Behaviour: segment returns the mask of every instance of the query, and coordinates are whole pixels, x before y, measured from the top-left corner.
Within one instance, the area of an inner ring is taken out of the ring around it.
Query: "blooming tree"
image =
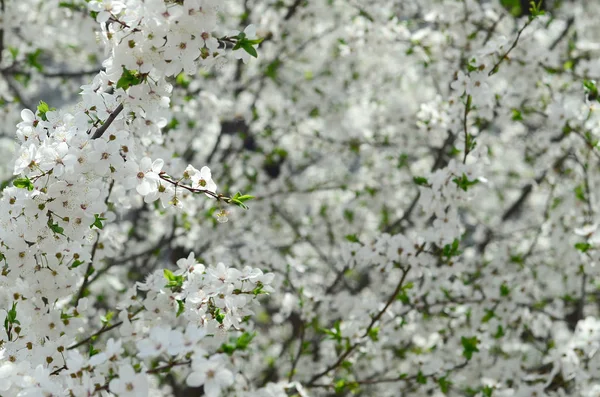
[[[600,244],[595,190],[600,183],[598,23],[600,4],[585,1],[441,0],[371,1],[337,0],[78,0],[58,2],[0,0],[0,109],[3,119],[0,213],[0,353],[0,396],[343,396],[600,396],[600,276],[596,265]]]

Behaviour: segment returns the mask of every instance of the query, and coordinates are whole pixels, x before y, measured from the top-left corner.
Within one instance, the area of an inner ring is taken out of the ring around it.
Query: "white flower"
[[[221,389],[227,388],[233,384],[234,380],[232,372],[225,368],[223,355],[213,355],[207,360],[201,357],[193,357],[192,362],[192,371],[187,378],[186,382],[188,386],[195,387],[204,385],[204,390],[207,397],[218,397],[221,393]]]
[[[125,8],[125,4],[121,1],[111,0],[93,0],[87,5],[91,10],[98,12],[96,17],[96,21],[103,24],[113,15],[117,15]]]
[[[107,342],[106,346],[104,351],[95,355],[90,358],[90,365],[95,366],[102,364],[108,360],[115,359],[119,357],[119,355],[123,353],[122,342],[121,340],[116,341],[111,337]]]
[[[151,357],[155,357],[166,351],[169,343],[171,330],[169,326],[161,326],[152,328],[149,337],[137,342],[138,353],[138,357],[142,358]]]
[[[126,364],[119,367],[118,378],[112,379],[109,384],[109,391],[121,397],[147,397],[149,392],[149,387],[147,378],[144,373],[136,373],[131,365]]]
[[[200,264],[196,261],[194,252],[191,252],[187,258],[183,258],[179,259],[176,263],[179,268],[175,273],[176,275],[180,275],[188,272],[192,272],[197,271],[201,274],[204,270],[204,265]]]
[[[153,162],[149,157],[143,157],[138,165],[132,164],[128,161],[125,165],[126,171],[128,175],[124,183],[130,188],[135,186],[138,193],[143,196],[153,193],[158,190],[159,174],[164,164],[164,160],[158,159]]]
[[[37,151],[37,147],[33,144],[28,145],[30,146],[22,146],[20,152],[19,156],[16,160],[14,168],[14,174],[17,175],[22,172],[32,164],[36,158]]]

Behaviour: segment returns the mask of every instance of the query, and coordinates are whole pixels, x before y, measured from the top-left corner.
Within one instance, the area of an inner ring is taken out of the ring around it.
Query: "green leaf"
[[[74,10],[78,10],[79,8],[79,6],[73,2],[70,2],[63,1],[59,2],[59,8],[68,8]]]
[[[28,177],[23,177],[25,178],[19,178],[14,180],[13,182],[13,186],[20,188],[26,189],[30,191],[34,190],[34,186],[32,182],[30,181]]]
[[[495,316],[495,314],[493,310],[485,309],[486,313],[484,317],[482,318],[481,322],[484,324],[488,322]]]
[[[12,324],[13,323],[17,322],[18,323],[16,319],[17,317],[17,312],[16,307],[18,302],[13,302],[11,309],[7,312],[7,314],[8,322]]]
[[[282,63],[278,58],[277,58],[267,66],[265,73],[266,76],[270,78],[274,81],[276,80],[278,70]]]
[[[225,343],[221,345],[221,350],[228,355],[232,355],[236,350],[243,351],[247,349],[254,337],[255,337],[256,333],[245,332],[237,338],[230,338],[230,343]]]
[[[452,383],[453,382],[449,381],[447,376],[443,376],[445,377],[441,377],[438,379],[438,383],[442,392],[445,394],[449,392],[450,386],[451,388]]]
[[[346,380],[344,379],[340,379],[336,381],[334,385],[334,390],[337,395],[344,393],[344,390],[346,386]]]
[[[257,45],[263,42],[264,40],[264,38],[259,38],[250,40],[249,39],[243,40],[246,42],[252,45]]]
[[[41,49],[37,49],[32,53],[30,53],[26,54],[26,63],[40,72],[44,71],[43,70],[43,65],[40,63],[39,58],[43,51]]]
[[[246,350],[255,336],[257,336],[255,332],[249,333],[251,332],[244,332],[236,341],[236,349],[241,350]]]
[[[168,280],[166,281],[173,281],[177,278],[176,277],[170,270],[166,269],[164,269],[163,272],[164,277]]]
[[[75,260],[71,266],[70,265],[70,269],[73,269],[78,267],[82,264],[85,263],[79,260]]]
[[[181,72],[181,73],[177,75],[176,80],[177,85],[178,85],[184,88],[188,88],[189,84],[190,86],[190,81],[187,77],[185,73]]]
[[[94,348],[92,343],[90,343],[88,353],[90,357],[91,357],[101,352],[99,351]]]
[[[343,213],[343,215],[344,219],[350,223],[353,223],[354,219],[354,212],[348,209],[345,209]]]
[[[586,192],[585,187],[581,184],[574,189],[574,191],[575,195],[578,200],[585,202],[586,200]]]
[[[164,277],[166,278],[168,282],[165,286],[165,288],[169,288],[173,291],[178,291],[182,288],[184,280],[184,276],[182,275],[176,275],[168,269],[164,269],[163,272]]]
[[[132,86],[140,84],[142,80],[139,75],[139,72],[135,71],[131,71],[123,67],[123,72],[121,76],[117,82],[117,88],[122,88],[125,90]]]
[[[350,235],[346,235],[345,238],[346,240],[351,242],[358,243],[360,242],[356,234],[352,234]]]
[[[503,327],[500,325],[498,325],[497,328],[496,334],[494,336],[495,339],[499,339],[503,337],[505,334]]]
[[[108,218],[103,218],[98,214],[94,214],[95,220],[94,218],[94,222],[90,225],[90,229],[92,229],[94,226],[98,228],[99,229],[103,229],[104,225],[103,226],[102,221],[107,219]]]
[[[214,313],[214,317],[216,321],[220,324],[223,324],[223,322],[225,318],[225,314],[221,313],[219,308],[217,308]]]
[[[587,252],[592,246],[592,245],[588,243],[581,242],[575,244],[575,248],[583,253]]]
[[[10,53],[13,58],[13,60],[16,60],[17,56],[18,56],[19,52],[18,48],[12,47],[9,46],[8,49]]]
[[[253,46],[249,41],[246,41],[242,42],[241,46],[247,53],[256,58],[258,57],[258,54],[256,50]]]
[[[340,329],[341,322],[340,320],[336,320],[335,324],[334,322],[334,327],[330,329],[321,329],[322,332],[329,336],[329,338],[335,340],[339,345],[342,341],[342,337],[341,328]]]
[[[185,304],[183,300],[177,300],[178,308],[176,315],[176,317],[179,317],[185,310]]]
[[[530,21],[534,19],[539,16],[543,15],[546,13],[541,9],[543,2],[543,0],[539,0],[539,2],[537,3],[533,1],[530,1],[530,6],[529,10],[531,15],[530,15],[529,19]]]
[[[250,200],[255,198],[255,196],[249,195],[242,195],[237,199],[243,202]]]
[[[414,183],[420,186],[429,186],[429,183],[427,178],[423,177],[413,177],[413,179]]]
[[[64,229],[57,224],[59,223],[53,223],[51,218],[49,218],[47,223],[48,227],[55,233],[60,234],[64,236]]]
[[[523,119],[521,111],[518,109],[512,109],[512,120],[515,121],[522,121]]]
[[[464,172],[460,178],[457,178],[459,177],[453,179],[453,182],[461,189],[466,192],[470,186],[471,186],[475,185],[479,183],[479,180],[469,180],[465,173]]]
[[[43,102],[45,101],[40,101],[39,105],[37,107],[37,116],[41,118],[44,121],[48,121],[46,114],[47,112],[56,110],[56,108],[50,108],[47,103]]]
[[[463,356],[468,360],[470,360],[475,352],[479,352],[479,350],[477,346],[479,342],[478,338],[475,336],[471,337],[461,337],[461,343],[463,347]]]
[[[255,297],[261,294],[268,294],[268,293],[263,291],[264,287],[264,285],[260,282],[258,282],[256,287],[252,290],[252,292]]]
[[[501,0],[501,4],[513,15],[511,16],[517,17],[521,16],[522,13],[521,4],[520,0]]]
[[[110,321],[113,317],[114,316],[114,312],[110,311],[108,311],[105,315],[100,317],[102,324],[105,326],[109,325]]]
[[[237,199],[231,197],[230,202],[231,203],[237,206],[246,210],[249,208],[249,207],[244,204],[244,203]]]
[[[371,340],[375,342],[379,340],[379,327],[374,327],[369,330],[368,335]]]
[[[424,375],[420,369],[419,372],[417,374],[416,379],[417,383],[421,384],[423,385],[427,383],[427,379]]]
[[[457,239],[455,239],[452,244],[448,244],[443,247],[442,252],[442,256],[449,258],[456,256],[459,256],[463,252],[458,249],[459,247],[460,241]]]

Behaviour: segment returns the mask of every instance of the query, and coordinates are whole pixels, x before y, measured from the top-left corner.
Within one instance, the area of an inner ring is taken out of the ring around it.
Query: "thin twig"
[[[123,104],[119,104],[117,108],[112,112],[102,126],[97,129],[94,133],[91,139],[96,139],[100,138],[103,134],[109,127],[114,121],[121,111],[124,109]]]
[[[407,276],[411,268],[409,265],[404,271],[394,291],[386,303],[383,309],[378,312],[372,319],[361,339],[367,337],[375,325],[385,313],[391,304],[395,301],[403,286]],[[338,367],[362,342],[356,342],[349,347],[343,354],[339,356],[335,363],[332,364],[322,371],[312,377],[307,383],[308,386],[313,385],[315,381],[319,379]],[[417,253],[417,256],[424,248],[424,244]]]
[[[494,74],[498,72],[499,67],[504,61],[512,50],[516,47],[523,31],[529,26],[534,19],[530,19],[518,32],[516,38],[509,49],[501,56],[499,60],[492,68],[488,74],[488,76],[492,76]]]

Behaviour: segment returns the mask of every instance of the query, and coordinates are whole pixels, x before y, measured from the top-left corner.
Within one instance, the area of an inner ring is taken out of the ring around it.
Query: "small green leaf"
[[[495,339],[499,339],[503,337],[505,334],[503,327],[500,325],[498,325],[497,328],[496,334],[494,336]]]
[[[214,313],[214,317],[216,321],[220,324],[223,324],[223,322],[225,318],[225,314],[221,313],[219,308],[217,308]]]
[[[447,376],[443,376],[445,377],[441,377],[438,379],[438,383],[442,392],[445,394],[449,392],[450,386],[451,388],[452,383],[453,382],[449,381]]]
[[[28,177],[23,177],[25,178],[18,178],[13,181],[13,186],[20,188],[26,189],[30,191],[34,190],[34,185]]]
[[[578,200],[585,202],[586,200],[586,192],[585,187],[581,184],[574,189],[574,191],[575,195]]]
[[[185,310],[185,304],[183,300],[176,300],[178,305],[178,309],[176,315],[176,317],[179,317]]]
[[[183,88],[188,88],[189,84],[190,86],[190,81],[187,77],[185,73],[181,72],[181,73],[177,75],[176,80],[177,85],[181,86]]]
[[[91,357],[101,352],[99,351],[94,348],[92,343],[90,343],[88,353],[90,357]]]
[[[461,337],[461,343],[463,347],[463,356],[469,361],[472,357],[474,352],[479,352],[479,350],[477,346],[479,342],[478,338],[475,336],[471,337]]]
[[[276,59],[268,65],[265,72],[265,75],[270,78],[274,81],[276,80],[278,70],[282,63],[279,59]]]
[[[75,260],[71,266],[70,265],[70,269],[73,269],[78,267],[82,264],[85,263],[79,260]]]
[[[358,243],[360,242],[356,234],[352,234],[350,235],[346,235],[345,238],[346,240],[351,242]]]
[[[244,41],[243,43],[242,41],[241,47],[249,54],[255,58],[259,57],[258,56],[258,54],[256,50],[253,46],[249,41]]]
[[[104,225],[103,226],[102,221],[107,219],[108,218],[103,218],[98,214],[94,214],[94,221],[90,226],[90,228],[91,230],[94,226],[98,228],[99,229],[103,229]]]
[[[453,182],[461,189],[466,192],[470,186],[471,186],[475,185],[479,183],[479,180],[469,180],[465,173],[464,172],[460,178],[457,178],[459,177],[453,179]]]
[[[443,247],[442,252],[442,256],[449,258],[456,256],[458,256],[463,253],[462,252],[459,248],[460,241],[457,239],[455,239],[452,244],[448,244]]]
[[[581,242],[575,244],[575,248],[583,253],[587,252],[591,247],[592,249],[592,245],[588,243]]]
[[[139,75],[139,72],[135,71],[131,71],[123,67],[123,72],[121,76],[117,82],[117,88],[122,88],[125,90],[132,86],[140,84],[142,80]]]
[[[110,322],[114,315],[114,312],[110,311],[108,311],[105,315],[100,317],[101,321],[104,326],[107,326]]]
[[[481,322],[484,324],[488,322],[495,316],[495,312],[493,310],[485,309],[486,313],[484,317],[482,318]]]
[[[512,109],[512,120],[515,121],[522,121],[523,119],[521,111],[517,109]]]
[[[55,233],[59,234],[64,235],[64,229],[57,224],[59,223],[53,223],[51,218],[49,218],[47,223],[48,227]]]
[[[166,269],[164,269],[163,272],[164,277],[168,280],[166,281],[172,281],[176,279],[176,276],[170,270]]]
[[[34,52],[26,54],[26,63],[40,72],[44,71],[43,70],[43,65],[40,63],[39,58],[43,51],[39,48],[34,51]]]
[[[483,397],[492,397],[493,390],[495,390],[492,387],[488,386],[484,386],[482,390],[481,391]]]
[[[423,177],[413,177],[413,179],[414,183],[420,186],[429,186],[429,183],[427,178]]]
[[[379,340],[379,327],[374,327],[369,330],[368,335],[371,340],[375,342]]]
[[[47,112],[56,110],[56,108],[50,108],[47,103],[43,102],[45,101],[40,101],[39,105],[37,107],[37,116],[39,117],[44,121],[48,121],[46,114]]]

